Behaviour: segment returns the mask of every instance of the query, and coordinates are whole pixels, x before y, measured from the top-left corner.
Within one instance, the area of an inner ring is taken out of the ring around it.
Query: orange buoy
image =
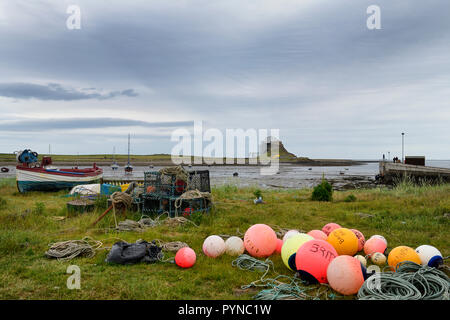
[[[328,266],[327,271],[327,279],[330,286],[336,291],[344,295],[352,295],[357,293],[363,284],[365,280],[364,273],[365,275],[365,269],[359,260],[351,256],[345,255],[341,255],[332,260]]]
[[[407,261],[411,261],[420,265],[421,264],[421,260],[419,255],[418,255],[414,249],[407,246],[399,246],[393,249],[392,249],[388,256],[388,265],[394,270],[404,262]]]
[[[207,237],[204,242],[202,247],[203,251],[207,256],[212,258],[216,258],[223,254],[225,252],[226,248],[224,240],[219,236],[217,235],[212,235],[208,237]]]
[[[350,229],[356,236],[358,240],[358,247],[357,251],[361,251],[364,247],[365,242],[365,238],[363,234],[359,230],[355,229]]]
[[[312,230],[307,233],[307,234],[311,236],[315,239],[324,240],[326,241],[328,236],[323,231],[319,230]]]
[[[331,244],[336,250],[339,255],[349,255],[353,256],[358,250],[358,240],[356,236],[350,229],[344,228],[339,228],[332,231],[327,238],[327,242]]]
[[[276,249],[277,243],[277,238],[276,234],[271,227],[264,224],[255,224],[249,228],[246,232],[244,236],[244,244],[245,248],[250,255],[254,257],[267,257],[273,254]]]
[[[387,247],[386,243],[383,239],[376,237],[371,237],[365,242],[364,247],[364,251],[366,255],[371,255],[375,253],[375,252],[384,253]]]
[[[188,247],[184,247],[180,249],[176,252],[175,259],[175,263],[180,267],[185,268],[189,268],[193,266],[195,264],[196,260],[196,255],[194,250]]]
[[[323,240],[314,239],[304,243],[296,252],[295,261],[297,270],[301,278],[311,283],[327,283],[327,269],[330,262],[339,255],[338,254],[332,245]]]
[[[332,231],[336,229],[340,228],[342,227],[338,224],[334,223],[329,223],[325,225],[322,229],[323,232],[328,236]]]

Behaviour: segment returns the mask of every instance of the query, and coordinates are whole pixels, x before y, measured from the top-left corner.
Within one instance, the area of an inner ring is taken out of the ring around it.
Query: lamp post
[[[402,132],[402,163],[404,163],[404,136],[405,134],[406,133]]]

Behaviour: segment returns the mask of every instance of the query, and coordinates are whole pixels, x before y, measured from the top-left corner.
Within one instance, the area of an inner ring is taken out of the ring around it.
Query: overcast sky
[[[14,1],[0,0],[0,152],[7,153],[26,148],[46,154],[51,143],[52,153],[69,154],[111,153],[114,145],[117,153],[127,153],[127,134],[131,132],[131,151],[137,154],[170,153],[175,143],[169,140],[174,129],[191,128],[193,120],[202,120],[204,128],[217,128],[224,132],[228,128],[279,129],[281,139],[288,150],[300,156],[329,158],[380,159],[383,153],[401,157],[401,132],[405,132],[405,154],[424,155],[429,159],[450,159],[450,1],[362,0],[333,1],[319,0],[126,0]],[[68,5],[78,5],[81,11],[81,29],[69,30],[66,25]],[[367,7],[374,4],[381,8],[381,29],[367,29]]]

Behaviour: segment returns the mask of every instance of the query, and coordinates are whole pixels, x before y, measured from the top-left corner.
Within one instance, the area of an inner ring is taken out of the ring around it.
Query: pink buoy
[[[279,239],[277,239],[277,244],[276,248],[275,253],[280,254],[281,254],[281,252],[283,244],[283,240]]]
[[[184,268],[189,268],[193,266],[195,264],[196,260],[196,255],[194,250],[188,247],[184,247],[180,249],[176,252],[175,258],[175,262],[179,267]]]
[[[328,236],[332,231],[336,229],[340,228],[342,227],[338,224],[334,223],[329,223],[325,225],[322,229],[323,232]]]
[[[351,230],[356,236],[358,240],[358,249],[356,250],[360,251],[364,248],[365,240],[365,238],[363,234],[359,230],[355,229],[351,229]]]
[[[224,241],[220,236],[214,235],[210,235],[212,236],[207,237],[204,242],[202,247],[203,251],[207,256],[212,258],[216,258],[220,256],[225,252],[226,248],[226,246]]]
[[[295,264],[298,272],[303,279],[309,282],[327,283],[327,269],[330,262],[338,256],[337,252],[331,244],[323,240],[318,240],[314,239],[306,242],[298,249],[295,258]]]
[[[320,230],[312,230],[307,233],[307,234],[311,236],[315,239],[321,240],[325,240],[326,241],[328,236],[322,231]]]
[[[351,256],[345,255],[341,255],[332,260],[328,266],[327,271],[327,277],[329,285],[336,291],[344,295],[352,295],[357,293],[365,281],[364,277],[365,269],[361,264],[359,260]]]
[[[366,255],[371,255],[375,253],[375,252],[384,253],[387,247],[386,243],[384,240],[377,237],[372,237],[366,241],[364,245],[364,251]]]
[[[254,257],[267,257],[273,254],[276,249],[277,245],[277,238],[276,234],[271,227],[264,224],[255,224],[249,228],[246,232],[244,236],[244,244],[245,248],[250,255]]]

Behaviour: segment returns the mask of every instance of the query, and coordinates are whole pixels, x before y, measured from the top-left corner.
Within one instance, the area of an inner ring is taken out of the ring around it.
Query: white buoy
[[[441,252],[436,248],[430,245],[421,245],[415,249],[416,253],[419,255],[421,262],[422,265],[427,265],[431,267],[436,267],[440,265],[443,261],[443,258]]]
[[[243,254],[244,250],[245,250],[244,243],[242,239],[236,236],[232,236],[225,241],[226,252],[228,255],[237,256]]]
[[[364,267],[368,266],[367,265],[367,261],[365,257],[361,255],[358,255],[354,256],[354,257],[359,260]]]
[[[212,236],[207,237],[204,242],[202,248],[204,253],[209,257],[216,258],[223,254],[224,253],[226,248],[224,240],[219,236],[215,235],[210,235]]]
[[[287,241],[286,240],[295,235],[301,233],[297,230],[290,230],[288,231],[287,231],[283,237],[283,243]]]

